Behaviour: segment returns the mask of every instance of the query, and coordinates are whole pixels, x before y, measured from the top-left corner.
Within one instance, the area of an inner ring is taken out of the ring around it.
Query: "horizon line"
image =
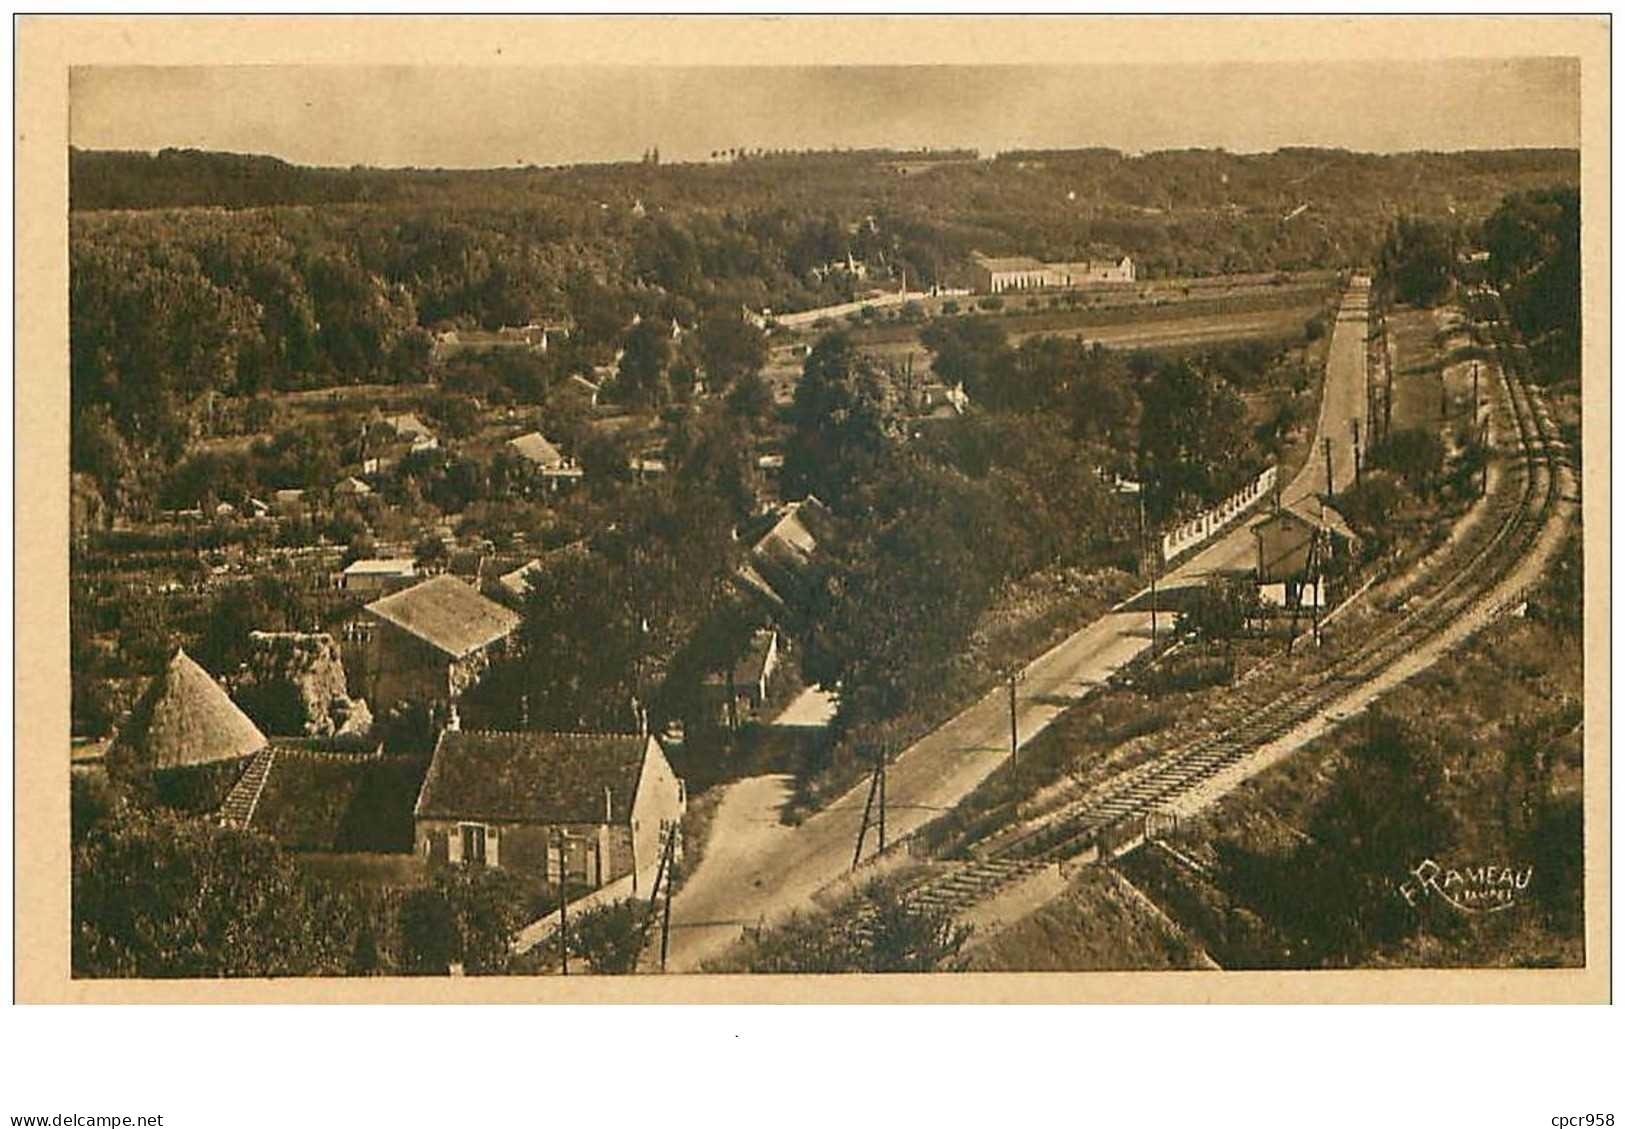
[[[1481,146],[1457,148],[1421,148],[1378,150],[1306,143],[1281,145],[1266,149],[1234,149],[1223,146],[1190,145],[1131,151],[1113,146],[1046,147],[997,149],[988,154],[969,144],[905,148],[878,146],[833,146],[822,148],[766,148],[747,155],[746,160],[870,154],[896,156],[969,153],[969,160],[988,161],[1019,154],[1113,154],[1131,160],[1177,153],[1204,153],[1243,157],[1271,156],[1291,152],[1343,153],[1351,156],[1385,158],[1424,155],[1449,156],[1486,153],[1581,153],[1578,146],[1550,145]],[[681,158],[651,162],[639,157],[542,163],[533,162],[486,165],[440,165],[322,164],[306,163],[269,151],[222,149],[183,145],[125,148],[76,145],[69,141],[69,153],[140,155],[155,159],[166,152],[275,160],[292,168],[318,172],[453,173],[546,171],[627,166],[658,168],[723,166],[740,163],[738,159]]]

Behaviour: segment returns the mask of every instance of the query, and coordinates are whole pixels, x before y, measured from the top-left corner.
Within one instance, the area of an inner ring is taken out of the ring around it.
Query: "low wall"
[[[1277,479],[1278,467],[1270,466],[1250,484],[1211,508],[1164,534],[1161,541],[1162,561],[1166,563],[1185,551],[1210,539],[1272,490]]]
[[[928,292],[890,292],[866,299],[797,312],[769,315],[769,322],[787,328],[798,328],[811,325],[824,318],[835,319],[861,312],[866,306],[878,309],[900,306],[909,301],[916,301],[932,297]]]

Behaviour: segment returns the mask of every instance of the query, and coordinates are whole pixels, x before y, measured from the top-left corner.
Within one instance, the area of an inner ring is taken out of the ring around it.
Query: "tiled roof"
[[[735,666],[734,677],[736,683],[745,685],[754,684],[766,676],[768,656],[776,640],[772,631],[756,631],[753,636],[745,653]]]
[[[538,432],[530,432],[510,440],[509,445],[522,457],[533,463],[546,467],[558,467],[564,463],[564,458],[560,450]]]
[[[453,657],[462,657],[509,635],[519,626],[520,618],[516,613],[486,598],[455,576],[440,575],[368,604],[365,609],[375,616],[400,628]]]
[[[993,272],[1012,271],[1030,271],[1043,269],[1044,265],[1037,259],[1025,256],[995,257],[976,255],[975,259],[980,267]]]
[[[394,415],[385,416],[383,422],[393,430],[396,434],[406,438],[421,437],[432,437],[433,433],[414,413],[403,413]]]
[[[480,819],[538,824],[559,823],[605,823],[627,824],[651,737],[639,734],[448,731],[441,736],[415,809],[416,816],[430,818]]]
[[[522,598],[528,593],[531,574],[541,567],[540,559],[532,559],[517,568],[503,574],[498,579],[498,584],[506,591],[515,597]]]
[[[737,573],[741,580],[764,594],[775,604],[796,607],[804,604],[811,575],[810,565],[822,538],[827,537],[831,514],[819,499],[810,495],[804,499],[781,508],[772,526],[754,542],[750,557]]]
[[[408,576],[415,574],[416,564],[414,558],[363,558],[353,562],[342,570],[345,576],[365,575]]]

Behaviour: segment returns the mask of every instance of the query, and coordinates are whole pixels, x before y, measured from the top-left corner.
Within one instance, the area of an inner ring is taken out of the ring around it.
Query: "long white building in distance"
[[[1135,282],[1135,266],[1131,257],[1125,256],[1118,260],[1094,260],[1048,263],[1027,256],[991,257],[977,253],[972,255],[973,286],[977,292],[996,294],[1008,291],[1079,287],[1119,283]]]

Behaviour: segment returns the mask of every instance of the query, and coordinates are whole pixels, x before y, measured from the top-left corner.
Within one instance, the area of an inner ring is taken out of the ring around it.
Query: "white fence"
[[[1213,507],[1163,535],[1161,545],[1163,562],[1166,563],[1188,549],[1204,542],[1221,530],[1274,488],[1277,476],[1277,467],[1271,465],[1250,484]]]
[[[799,312],[768,315],[768,321],[787,328],[798,328],[811,325],[824,318],[835,319],[861,312],[866,306],[879,309],[902,305],[909,301],[915,301],[931,297],[928,292],[905,292],[900,291],[881,294],[861,300],[822,307]]]

